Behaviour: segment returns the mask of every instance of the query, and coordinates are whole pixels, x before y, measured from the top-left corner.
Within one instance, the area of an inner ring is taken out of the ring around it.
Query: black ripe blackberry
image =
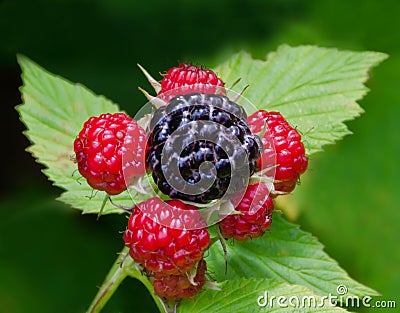
[[[155,112],[150,124],[150,132],[146,157],[146,165],[152,172],[154,180],[162,192],[170,197],[200,203],[205,203],[246,189],[249,177],[254,173],[256,161],[260,156],[262,145],[260,138],[252,134],[246,121],[247,116],[243,108],[222,95],[195,93],[175,97],[165,106],[160,108]]]

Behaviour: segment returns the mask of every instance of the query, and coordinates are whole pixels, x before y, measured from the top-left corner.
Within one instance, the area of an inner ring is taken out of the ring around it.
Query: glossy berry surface
[[[212,70],[205,69],[191,64],[182,63],[179,66],[169,69],[161,82],[161,89],[157,96],[168,102],[173,97],[194,92],[200,92],[210,94],[225,94],[224,83]]]
[[[272,140],[276,156],[276,168],[272,169],[275,171],[275,181],[274,186],[276,191],[287,193],[293,191],[299,178],[306,170],[308,166],[308,159],[305,153],[305,149],[301,140],[301,136],[297,130],[291,126],[279,112],[269,112],[261,110],[248,117],[248,122],[253,133],[257,133],[261,131],[266,123],[269,130],[262,139],[264,144],[264,149],[260,158],[257,163],[257,169],[262,170],[271,166],[271,156],[272,152],[271,145],[267,144]]]
[[[132,214],[128,222],[128,227],[124,234],[125,245],[129,248],[131,257],[137,262],[143,265],[145,269],[149,271],[175,275],[183,273],[190,269],[193,265],[203,257],[204,251],[209,245],[210,239],[206,224],[196,207],[190,205],[186,205],[182,202],[178,200],[172,200],[165,202],[156,196],[136,205]]]
[[[157,110],[150,123],[150,133],[148,139],[148,148],[146,154],[146,165],[152,172],[153,178],[158,187],[162,192],[170,197],[200,203],[222,198],[229,187],[229,193],[233,193],[246,186],[248,179],[254,172],[256,165],[256,161],[260,156],[262,144],[258,136],[252,134],[246,120],[247,116],[243,108],[224,96],[198,93],[194,93],[173,98],[168,105]]]
[[[272,219],[272,213],[274,209],[273,201],[269,195],[269,191],[267,187],[264,183],[260,182],[248,186],[243,198],[241,200],[235,209],[242,214],[232,214],[225,217],[219,224],[221,232],[224,238],[233,238],[239,241],[244,241],[262,236],[265,232],[270,227]]]
[[[198,264],[196,274],[193,280],[195,284],[193,284],[190,282],[186,273],[178,275],[165,275],[162,273],[154,273],[153,281],[154,289],[155,294],[159,296],[168,300],[178,300],[186,298],[191,298],[197,294],[202,288],[204,284],[205,280],[206,265],[206,261],[202,259]]]
[[[98,117],[92,117],[84,123],[83,128],[74,142],[75,159],[78,164],[78,170],[92,188],[104,191],[111,195],[118,194],[125,190],[127,185],[131,182],[134,177],[142,176],[145,172],[145,166],[144,162],[146,139],[146,132],[132,119],[123,113],[108,114],[103,114]]]

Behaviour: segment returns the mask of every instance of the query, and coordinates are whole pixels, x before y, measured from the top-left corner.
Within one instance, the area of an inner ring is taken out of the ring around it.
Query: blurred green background
[[[155,75],[182,61],[214,66],[231,54],[242,49],[252,52],[254,56],[261,57],[281,44],[312,44],[343,49],[381,51],[390,54],[390,58],[373,71],[368,84],[372,91],[360,103],[367,112],[362,117],[347,124],[355,134],[311,158],[309,171],[296,193],[285,200],[291,217],[320,239],[329,254],[356,279],[382,293],[384,299],[396,300],[400,307],[400,251],[398,246],[400,219],[399,165],[400,145],[398,122],[400,114],[400,36],[399,28],[400,2],[396,0],[364,1],[240,0],[167,1],[157,0],[136,1],[122,0],[64,0],[44,1],[2,0],[0,4],[0,82],[2,151],[1,155],[2,173],[0,196],[0,313],[39,312],[84,312],[122,245],[121,232],[126,221],[123,216],[106,216],[97,221],[95,216],[85,216],[54,200],[60,192],[40,172],[41,168],[25,150],[29,144],[22,134],[24,128],[14,108],[20,101],[20,72],[14,55],[22,52],[47,69],[76,82],[81,82],[97,93],[105,95],[133,115],[146,100],[137,89],[138,85],[151,89],[136,66],[139,62]],[[149,295],[139,282],[126,280],[103,312],[157,312]]]

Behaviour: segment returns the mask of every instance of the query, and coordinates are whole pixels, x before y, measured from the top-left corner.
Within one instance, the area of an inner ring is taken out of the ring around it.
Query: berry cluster
[[[209,247],[210,239],[206,224],[196,207],[185,204],[178,200],[163,201],[156,196],[135,206],[128,222],[128,227],[124,234],[125,245],[130,249],[130,255],[137,263],[141,264],[149,275],[154,278],[153,282],[157,295],[173,300],[194,296],[204,283],[205,264],[202,260],[205,250]],[[192,269],[197,269],[197,274],[195,278],[196,285],[192,285],[186,276]]]
[[[109,196],[121,193],[138,178],[150,171],[157,189],[169,199],[165,201],[156,196],[135,205],[132,210],[124,236],[124,241],[131,257],[139,264],[154,286],[155,294],[167,300],[177,300],[193,297],[204,285],[207,267],[203,257],[210,244],[207,221],[203,219],[201,210],[197,208],[201,204],[230,201],[236,211],[228,213],[219,211],[220,220],[218,225],[223,238],[244,241],[260,237],[270,228],[274,206],[272,197],[293,191],[300,176],[307,168],[308,162],[300,134],[277,112],[258,111],[248,117],[244,109],[226,96],[225,84],[213,71],[188,64],[182,64],[169,70],[159,84],[152,78],[151,83],[159,88],[157,96],[163,105],[153,112],[147,132],[124,113],[106,114],[90,118],[84,125],[74,143],[75,157],[79,171],[93,189],[105,191]],[[271,179],[271,191],[264,181]]]

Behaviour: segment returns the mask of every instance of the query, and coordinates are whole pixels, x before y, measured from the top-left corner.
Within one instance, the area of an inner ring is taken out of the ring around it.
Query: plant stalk
[[[142,282],[148,290],[153,298],[160,312],[167,313],[167,309],[166,307],[159,297],[154,294],[154,290],[152,285],[145,275],[143,275],[135,265],[133,259],[127,256],[129,249],[125,247],[120,254],[112,266],[104,281],[86,313],[98,313],[102,310],[124,279],[128,276],[135,278]]]

